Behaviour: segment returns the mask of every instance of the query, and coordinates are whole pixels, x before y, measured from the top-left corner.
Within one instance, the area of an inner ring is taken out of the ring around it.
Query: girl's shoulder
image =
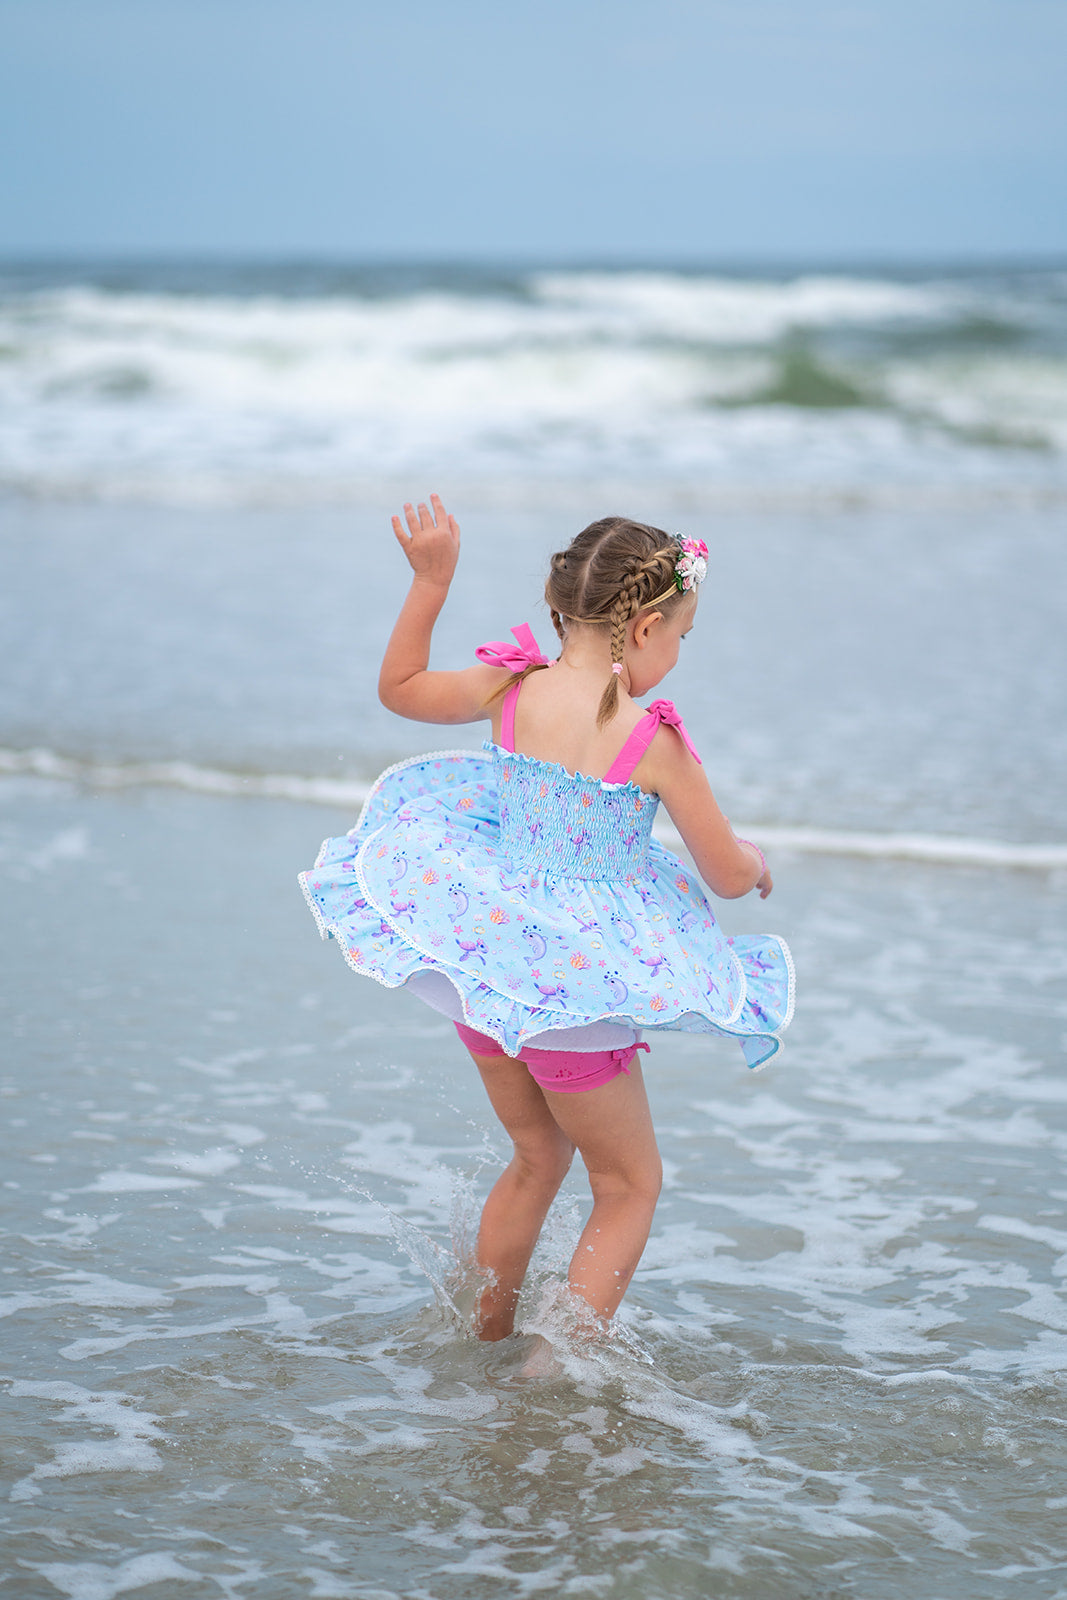
[[[707,789],[707,781],[702,769],[702,762],[679,712],[671,700],[658,700],[642,710],[642,715],[628,737],[626,745],[620,755],[619,766],[625,766],[627,754],[633,758],[632,775],[639,786],[663,796],[670,791],[695,782],[700,789]]]

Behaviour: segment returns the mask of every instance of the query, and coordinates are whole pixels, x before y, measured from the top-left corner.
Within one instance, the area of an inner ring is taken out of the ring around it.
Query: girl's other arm
[[[658,731],[639,769],[641,782],[655,788],[705,883],[717,896],[728,899],[741,897],[757,887],[764,900],[773,888],[772,878],[754,847],[738,840],[718,805],[702,767],[694,759],[675,730],[665,725]]]
[[[424,504],[404,506],[407,533],[399,517],[392,517],[393,531],[413,571],[412,583],[388,643],[379,676],[379,698],[387,708],[406,718],[435,723],[464,723],[490,715],[485,703],[508,675],[498,668],[479,666],[456,672],[430,672],[428,668],[432,630],[446,599],[459,556],[460,530],[436,494],[431,497],[432,511]]]

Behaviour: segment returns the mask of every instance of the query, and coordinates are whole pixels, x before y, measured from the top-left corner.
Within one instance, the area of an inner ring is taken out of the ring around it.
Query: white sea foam
[[[935,863],[1040,870],[1059,870],[1067,868],[1067,845],[1052,843],[1018,843],[947,836],[904,833],[876,833],[775,826],[752,823],[739,826],[739,833],[758,832],[761,842],[772,848],[808,854],[903,859]]]
[[[775,281],[707,274],[573,271],[517,275],[510,288],[428,286],[376,296],[121,292],[86,285],[0,293],[0,484],[38,494],[145,498],[169,501],[351,498],[370,479],[430,469],[475,479],[672,478],[754,492],[820,486],[860,493],[889,484],[1041,483],[1067,489],[1067,371],[1057,333],[1063,313],[1053,284],[1033,277],[1025,285],[931,278],[925,282],[825,274]]]
[[[807,275],[780,282],[679,275],[665,272],[589,273],[543,273],[533,281],[547,304],[579,310],[600,335],[639,329],[642,334],[716,342],[729,346],[766,344],[794,329],[845,324],[871,325],[904,320],[925,323],[958,315],[966,299],[955,284],[914,284],[843,276]]]
[[[51,1280],[53,1301],[102,1308],[130,1310],[159,1309],[170,1306],[172,1298],[151,1287],[119,1280],[97,1271],[57,1272]]]
[[[241,1156],[233,1150],[220,1147],[203,1153],[173,1151],[164,1156],[150,1158],[153,1164],[173,1167],[178,1171],[196,1177],[207,1177],[218,1176],[241,1164]]]
[[[260,797],[361,808],[370,790],[369,783],[286,774],[256,774],[205,767],[182,761],[139,763],[112,763],[88,761],[67,757],[46,749],[14,750],[0,748],[0,775],[27,775],[107,789],[158,786],[226,797]],[[66,859],[84,853],[85,833],[77,831],[79,849],[65,851]],[[46,847],[45,864],[50,864],[55,846]]]
[[[170,1552],[159,1551],[137,1555],[112,1567],[96,1562],[63,1562],[27,1563],[28,1568],[41,1576],[59,1593],[69,1596],[71,1600],[114,1600],[119,1595],[164,1582],[201,1582],[201,1575],[185,1566]]]
[[[102,763],[63,756],[46,749],[17,750],[0,748],[0,776],[31,776],[108,790],[157,786],[222,797],[280,799],[347,809],[356,817],[372,786],[364,781],[275,773],[244,773],[180,762]],[[737,822],[739,835],[755,834],[766,849],[812,855],[907,860],[937,864],[1054,872],[1067,869],[1067,845],[1054,842],[1027,843],[907,832],[883,833]],[[72,831],[62,858],[75,859],[84,853],[86,839],[82,830]],[[682,843],[667,821],[656,826],[656,834],[674,850]],[[45,856],[51,863],[50,847],[45,847]]]
[[[120,1170],[100,1174],[84,1192],[115,1194],[157,1192],[195,1186],[197,1180],[189,1177],[157,1175]]]
[[[9,1496],[14,1502],[38,1496],[41,1480],[105,1472],[160,1472],[162,1464],[156,1445],[164,1438],[159,1418],[133,1408],[131,1396],[118,1392],[93,1392],[66,1382],[15,1381],[8,1386],[11,1397],[36,1399],[59,1405],[58,1420],[65,1424],[81,1423],[113,1434],[111,1439],[92,1438],[59,1444],[51,1462],[38,1464],[29,1475],[16,1481]]]

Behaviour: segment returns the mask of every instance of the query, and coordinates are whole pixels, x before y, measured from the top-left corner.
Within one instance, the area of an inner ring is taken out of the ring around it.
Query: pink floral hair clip
[[[686,593],[705,580],[707,572],[708,549],[704,541],[691,538],[682,538],[679,534],[674,535],[683,552],[675,567],[675,584],[679,592]]]

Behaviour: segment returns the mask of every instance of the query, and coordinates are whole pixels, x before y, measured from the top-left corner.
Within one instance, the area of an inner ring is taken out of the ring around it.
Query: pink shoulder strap
[[[507,690],[502,703],[502,713],[500,747],[509,752],[515,752],[515,715],[517,699],[524,680],[520,678]]]
[[[662,723],[666,723],[676,728],[690,753],[698,763],[702,763],[690,739],[680,716],[672,702],[668,700],[657,700],[648,707],[646,714],[630,734],[603,780],[609,783],[625,783],[629,780]]]
[[[504,668],[513,673],[523,673],[532,666],[554,666],[555,662],[541,653],[529,625],[525,623],[512,628],[515,645],[505,641],[488,642],[475,650],[476,659],[486,664]],[[515,712],[518,695],[523,680],[519,678],[508,690],[503,700],[500,746],[512,753],[515,747]]]

